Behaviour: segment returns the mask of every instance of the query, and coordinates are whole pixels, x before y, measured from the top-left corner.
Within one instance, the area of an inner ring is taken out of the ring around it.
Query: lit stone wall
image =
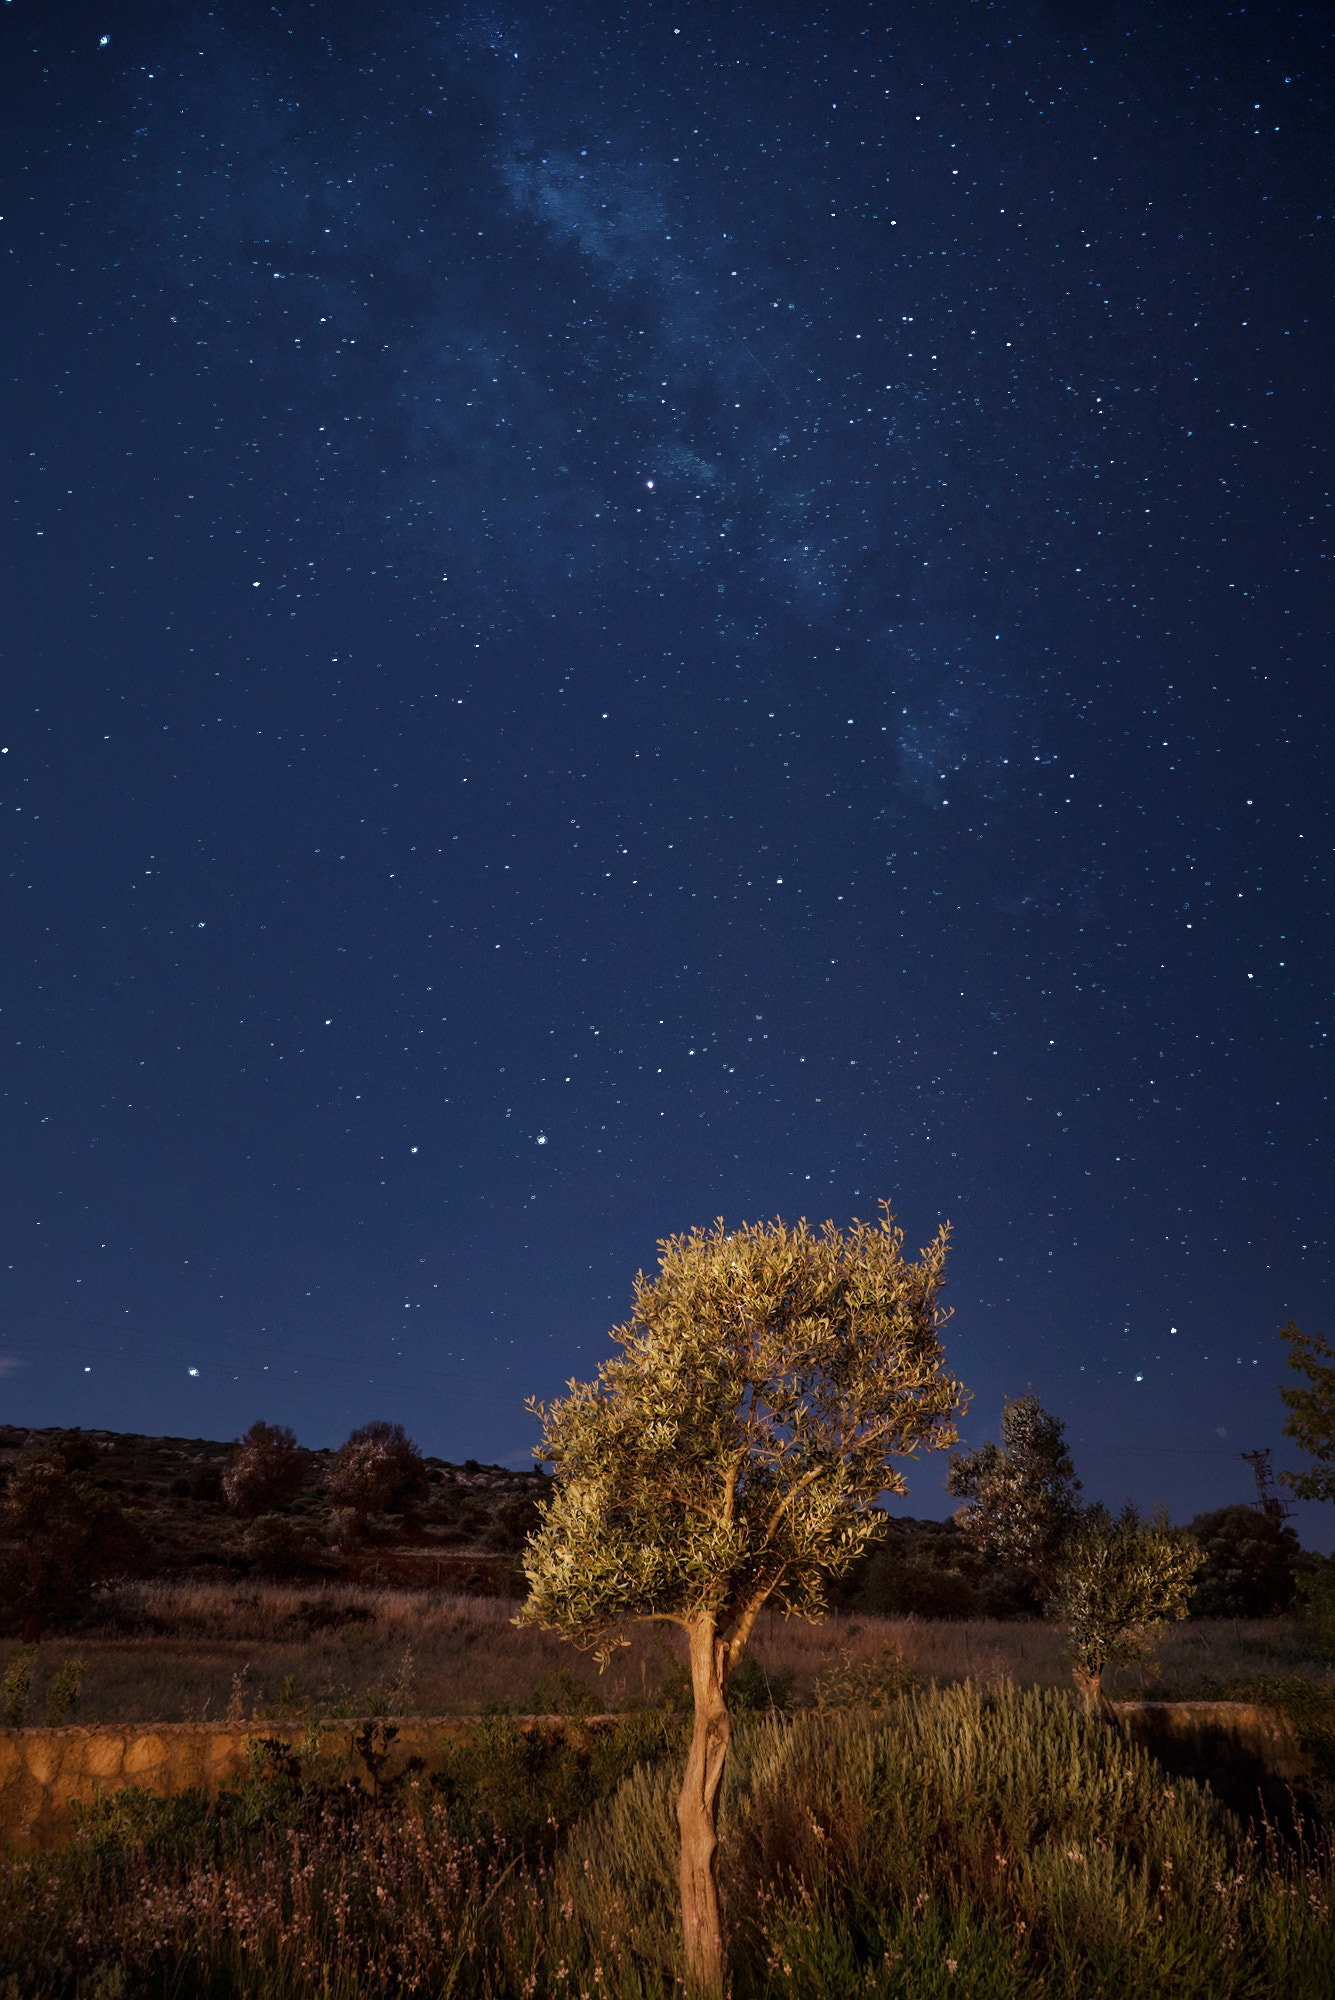
[[[275,1739],[295,1749],[306,1737],[307,1725],[300,1722],[254,1721],[242,1724],[182,1724],[0,1729],[0,1833],[22,1849],[56,1846],[72,1832],[71,1803],[90,1806],[98,1795],[135,1785],[167,1798],[198,1787],[211,1796],[252,1771],[251,1745],[260,1739]],[[446,1745],[469,1732],[476,1718],[392,1718],[393,1739],[387,1746],[382,1782],[402,1773],[409,1759],[420,1758],[425,1775],[443,1768]],[[370,1773],[354,1746],[364,1720],[326,1723],[320,1741],[320,1764],[370,1789]],[[614,1726],[614,1718],[592,1718],[581,1724],[545,1717],[513,1719],[517,1728],[562,1733]],[[379,1732],[386,1725],[379,1718],[372,1726]]]
[[[251,1745],[263,1737],[297,1748],[308,1730],[302,1722],[264,1721],[233,1725],[183,1724],[0,1729],[0,1833],[20,1848],[39,1849],[59,1844],[72,1832],[71,1802],[90,1806],[98,1795],[135,1784],[166,1798],[197,1787],[212,1795],[251,1772]],[[1277,1711],[1254,1704],[1224,1702],[1114,1703],[1118,1720],[1131,1739],[1172,1766],[1184,1762],[1215,1780],[1249,1771],[1286,1783],[1301,1780],[1312,1767],[1287,1719]],[[444,1767],[446,1745],[474,1728],[476,1718],[395,1718],[381,1779],[391,1781],[416,1757],[426,1776]],[[320,1747],[321,1764],[370,1789],[371,1777],[354,1744],[364,1720],[325,1724]],[[512,1719],[522,1731],[579,1732],[616,1727],[617,1717],[575,1722],[553,1717]]]

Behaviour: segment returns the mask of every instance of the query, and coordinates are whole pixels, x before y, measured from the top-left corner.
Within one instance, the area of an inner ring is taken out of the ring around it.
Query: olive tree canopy
[[[1112,1708],[1102,1682],[1105,1670],[1128,1661],[1150,1663],[1165,1623],[1187,1618],[1194,1579],[1205,1557],[1191,1532],[1172,1529],[1162,1509],[1145,1519],[1129,1501],[1116,1518],[1100,1502],[1087,1507],[1065,1539],[1055,1569],[1052,1609],[1068,1623],[1073,1679],[1091,1711],[1112,1719]]]
[[[941,1340],[946,1229],[912,1263],[903,1256],[903,1236],[886,1209],[879,1223],[854,1222],[847,1231],[774,1221],[727,1231],[722,1223],[662,1242],[657,1276],[636,1275],[631,1318],[611,1334],[621,1352],[551,1406],[529,1403],[544,1425],[536,1456],[554,1465],[553,1492],[524,1557],[531,1592],[518,1621],[557,1630],[606,1662],[633,1622],[666,1621],[682,1627],[690,1645],[695,1731],[678,1813],[682,1836],[682,1895],[688,1966],[694,1983],[712,1990],[723,1980],[716,1885],[715,1805],[728,1741],[728,1684],[766,1602],[811,1621],[823,1616],[823,1575],[847,1569],[879,1530],[878,1494],[908,1490],[892,1459],[953,1443],[964,1392],[945,1370]]]

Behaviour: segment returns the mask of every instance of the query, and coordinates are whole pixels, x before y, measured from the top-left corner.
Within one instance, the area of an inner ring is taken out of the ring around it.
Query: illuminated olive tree
[[[1129,1501],[1116,1518],[1099,1502],[1088,1507],[1065,1537],[1055,1569],[1052,1610],[1068,1623],[1073,1679],[1089,1710],[1112,1721],[1114,1713],[1102,1683],[1105,1670],[1120,1663],[1150,1662],[1165,1622],[1186,1619],[1195,1576],[1205,1557],[1191,1532],[1172,1529],[1161,1509],[1145,1520]]]
[[[687,1962],[693,1985],[708,1992],[721,1987],[724,1967],[718,1908],[716,1805],[730,1734],[728,1687],[764,1604],[815,1622],[824,1614],[823,1573],[845,1571],[878,1532],[877,1494],[908,1489],[889,1459],[953,1443],[964,1391],[946,1371],[940,1342],[946,1230],[913,1263],[904,1259],[902,1234],[886,1209],[880,1222],[811,1231],[805,1222],[697,1230],[662,1242],[657,1276],[636,1275],[632,1316],[611,1335],[623,1351],[551,1406],[529,1403],[544,1425],[536,1455],[554,1466],[553,1494],[524,1556],[531,1593],[517,1621],[559,1631],[606,1663],[632,1623],[661,1620],[680,1626],[688,1639],[695,1722],[678,1810],[681,1843],[680,1883]]]

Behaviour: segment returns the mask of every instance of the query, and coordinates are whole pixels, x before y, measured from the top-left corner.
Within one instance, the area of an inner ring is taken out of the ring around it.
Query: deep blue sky
[[[12,4],[0,15],[4,429],[0,1403],[9,1419],[231,1436],[260,1414],[326,1444],[373,1415],[403,1419],[427,1449],[522,1463],[536,1433],[521,1403],[593,1368],[659,1235],[716,1217],[863,1215],[888,1196],[915,1245],[952,1220],[950,1359],[976,1392],[968,1436],[993,1435],[1002,1397],[1032,1388],[1064,1419],[1089,1491],[1192,1511],[1253,1495],[1237,1450],[1281,1441],[1279,1322],[1329,1324],[1328,598],[1319,589],[1331,416],[1329,11],[1288,5],[582,5]],[[911,1473],[910,1512],[948,1512],[940,1462]]]

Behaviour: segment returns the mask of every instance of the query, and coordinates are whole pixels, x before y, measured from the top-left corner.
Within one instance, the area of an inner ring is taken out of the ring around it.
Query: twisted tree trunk
[[[693,1992],[710,1996],[723,1992],[725,1969],[717,1885],[717,1799],[729,1742],[730,1720],[727,1704],[728,1651],[711,1618],[689,1628],[691,1674],[694,1697],[694,1726],[685,1775],[677,1809],[681,1843],[680,1888],[688,1976]]]

